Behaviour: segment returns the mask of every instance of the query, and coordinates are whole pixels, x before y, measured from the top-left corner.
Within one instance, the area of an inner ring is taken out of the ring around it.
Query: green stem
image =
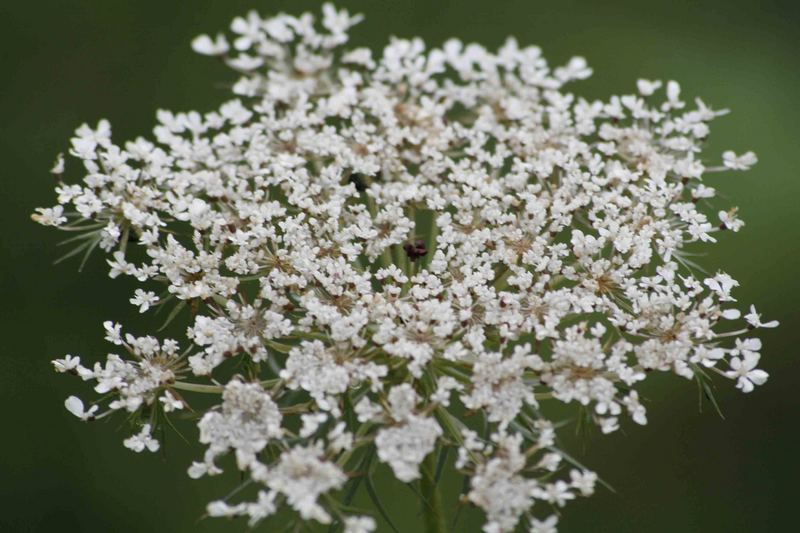
[[[199,384],[177,381],[171,384],[171,387],[175,389],[193,392],[219,394],[225,390],[223,386]]]
[[[225,386],[215,385],[210,385],[193,383],[180,381],[177,381],[170,384],[171,388],[185,391],[201,393],[219,394],[225,391]],[[261,385],[268,388],[281,381],[277,378],[272,379],[261,381]]]
[[[440,492],[435,478],[437,454],[433,451],[425,460],[421,466],[421,488],[422,496],[427,500],[422,502],[422,511],[424,516],[426,533],[446,533],[447,529],[443,512]]]

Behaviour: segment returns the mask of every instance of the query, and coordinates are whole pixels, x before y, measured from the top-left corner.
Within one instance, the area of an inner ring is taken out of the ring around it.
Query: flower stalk
[[[421,503],[426,533],[446,533],[447,529],[446,524],[439,481],[436,477],[437,463],[437,453],[431,453],[426,458],[420,468],[421,476],[420,485],[422,497]]]

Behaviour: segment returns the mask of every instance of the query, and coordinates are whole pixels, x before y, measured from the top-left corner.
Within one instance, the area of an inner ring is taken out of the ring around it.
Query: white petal
[[[741,317],[741,312],[737,309],[727,309],[722,312],[723,319],[724,318],[728,320],[735,320]]]
[[[79,418],[84,418],[84,405],[82,401],[78,397],[74,396],[70,396],[65,400],[64,404],[67,410],[75,416]]]
[[[767,380],[769,376],[767,372],[759,369],[756,369],[749,372],[747,376],[749,380],[753,382],[756,385],[763,385]]]
[[[191,45],[193,50],[198,53],[206,55],[212,55],[214,50],[214,45],[212,39],[207,35],[203,34],[198,36],[192,41]]]
[[[745,377],[741,377],[737,383],[737,388],[740,388],[744,393],[748,393],[752,391],[754,387],[753,383]]]

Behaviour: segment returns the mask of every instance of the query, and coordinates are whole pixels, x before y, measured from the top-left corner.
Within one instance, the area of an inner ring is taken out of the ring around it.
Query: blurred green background
[[[719,206],[738,205],[748,225],[738,235],[726,234],[701,262],[711,271],[722,267],[743,284],[736,294],[742,304],[756,303],[767,318],[781,320],[781,329],[764,331],[763,367],[772,375],[768,384],[746,397],[724,382],[717,390],[725,421],[708,408],[699,413],[695,384],[675,378],[656,379],[646,387],[650,424],[644,428],[627,425],[613,437],[596,436],[585,449],[568,434],[564,438],[580,458],[614,486],[616,494],[602,488],[595,497],[570,504],[561,522],[561,531],[652,532],[682,531],[723,532],[798,531],[797,503],[800,388],[796,348],[799,344],[800,170],[800,4],[793,1],[453,1],[339,3],[368,17],[354,32],[353,43],[377,48],[391,35],[423,37],[429,45],[454,36],[496,47],[508,34],[541,46],[553,65],[583,54],[595,69],[594,77],[570,89],[592,98],[632,90],[637,77],[678,79],[687,95],[700,95],[715,108],[730,107],[733,113],[715,121],[709,158],[718,158],[723,149],[755,150],[761,162],[751,172],[709,176],[709,183],[723,191]],[[149,133],[156,108],[210,110],[227,96],[223,86],[231,76],[220,64],[192,53],[189,43],[194,34],[217,31],[250,8],[269,12],[316,10],[318,3],[295,1],[62,1],[28,2],[1,1],[0,112],[3,210],[0,236],[3,344],[0,368],[0,531],[171,532],[245,531],[245,523],[199,519],[206,501],[230,491],[237,479],[190,481],[184,470],[199,451],[171,437],[164,455],[135,455],[122,448],[119,421],[85,426],[65,411],[62,400],[71,393],[90,395],[83,383],[51,372],[50,359],[71,352],[91,362],[105,355],[101,321],[114,318],[143,333],[153,328],[127,303],[132,285],[108,279],[99,255],[79,274],[76,261],[52,266],[62,234],[34,225],[28,217],[33,208],[54,203],[49,166],[80,122],[109,118],[117,141]],[[411,493],[402,486],[383,486],[388,508],[403,532],[419,530]],[[479,516],[466,512],[455,531],[478,531]]]

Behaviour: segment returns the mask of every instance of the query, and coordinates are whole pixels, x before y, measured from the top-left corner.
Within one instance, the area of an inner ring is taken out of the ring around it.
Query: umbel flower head
[[[722,114],[699,100],[684,102],[678,83],[640,80],[634,93],[591,102],[563,88],[592,74],[582,57],[551,70],[538,48],[509,40],[496,52],[454,39],[429,50],[420,39],[393,39],[377,56],[365,48],[347,49],[348,31],[361,18],[325,5],[320,25],[311,14],[263,19],[254,12],[232,21],[233,38],[200,36],[191,43],[198,53],[217,56],[240,74],[230,100],[211,113],[158,111],[152,138],[114,144],[108,122],[80,126],[70,144],[71,162],[56,161],[58,205],[35,213],[35,221],[74,233],[75,252],[106,251],[110,277],[130,276],[142,283],[129,300],[143,314],[165,308],[169,323],[184,322],[185,340],[130,335],[112,320],[103,325],[114,352],[87,367],[73,355],[54,361],[55,369],[91,382],[100,399],[67,398],[66,409],[87,422],[120,411],[135,424],[124,445],[137,452],[159,450],[158,430],[172,417],[197,415],[198,439],[207,449],[187,470],[191,478],[219,475],[226,463],[240,471],[247,487],[231,498],[208,503],[208,516],[244,516],[254,526],[287,507],[297,520],[331,524],[350,533],[374,531],[381,508],[354,511],[349,502],[360,486],[376,497],[371,477],[379,465],[434,497],[436,464],[462,472],[467,478],[461,500],[485,512],[485,532],[553,531],[558,509],[574,498],[592,494],[597,477],[556,448],[555,425],[539,409],[545,401],[571,404],[606,434],[618,429],[623,418],[644,425],[648,419],[636,387],[652,372],[670,372],[707,390],[714,374],[748,393],[768,378],[758,367],[761,345],[751,330],[778,325],[763,320],[753,307],[743,316],[732,293],[738,283],[727,274],[700,275],[687,250],[714,243],[718,233],[742,228],[735,209],[713,210],[709,203],[716,191],[703,180],[711,172],[746,169],[757,161],[754,154],[725,152],[720,165],[709,165],[701,156],[711,120]],[[193,409],[200,395],[218,399],[209,410]]]

